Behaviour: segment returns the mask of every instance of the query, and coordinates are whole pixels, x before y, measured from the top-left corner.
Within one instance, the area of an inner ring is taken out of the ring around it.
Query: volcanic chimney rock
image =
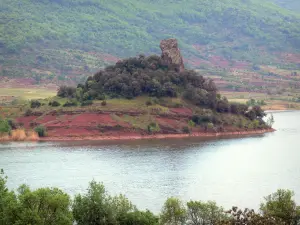
[[[161,41],[160,46],[160,47],[162,51],[162,56],[161,56],[164,62],[165,63],[169,66],[174,66],[176,70],[180,72],[184,71],[184,65],[182,57],[180,51],[178,47],[178,43],[176,39],[172,38],[173,39],[166,39]]]

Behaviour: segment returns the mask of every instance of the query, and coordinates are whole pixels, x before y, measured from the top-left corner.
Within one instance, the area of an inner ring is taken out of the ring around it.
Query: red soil
[[[226,132],[217,133],[212,130],[207,132],[205,132],[199,127],[193,129],[191,134],[177,134],[182,132],[183,128],[187,126],[189,118],[192,114],[192,110],[185,108],[175,108],[170,110],[173,112],[167,117],[164,115],[152,115],[152,116],[161,128],[159,134],[153,135],[149,135],[146,130],[136,130],[132,125],[121,120],[120,118],[110,115],[109,112],[95,113],[86,112],[74,114],[63,114],[59,115],[53,112],[47,115],[37,116],[24,116],[16,119],[16,122],[23,124],[24,128],[29,129],[38,124],[44,125],[47,129],[48,136],[45,138],[41,138],[41,140],[107,140],[130,139],[161,138],[180,138],[192,136],[209,136],[232,135],[242,135],[263,133],[272,131],[274,130],[262,130],[240,131],[236,128],[232,128],[230,127],[226,128]],[[118,116],[122,118],[122,114]],[[31,125],[32,122],[36,124]]]
[[[169,110],[171,111],[171,112],[182,115],[188,116],[192,116],[193,114],[192,110],[188,108],[173,108]]]

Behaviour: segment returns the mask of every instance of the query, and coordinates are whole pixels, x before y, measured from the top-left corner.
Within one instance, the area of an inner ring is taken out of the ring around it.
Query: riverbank
[[[237,136],[248,136],[261,134],[268,133],[276,131],[275,129],[271,128],[270,129],[254,130],[248,131],[226,132],[206,132],[208,133],[202,132],[198,132],[187,134],[163,134],[143,135],[135,133],[131,134],[109,135],[96,136],[76,137],[44,137],[39,139],[39,141],[72,141],[95,140],[99,141],[104,140],[102,141],[109,140],[131,140],[154,139],[175,139],[193,137],[214,137]]]

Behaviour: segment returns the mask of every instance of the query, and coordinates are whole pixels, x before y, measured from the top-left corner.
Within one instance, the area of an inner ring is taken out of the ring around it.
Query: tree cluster
[[[217,90],[212,80],[206,79],[204,78],[196,72],[191,70],[187,70],[183,72],[179,72],[175,70],[175,67],[169,66],[164,63],[160,56],[153,55],[148,57],[141,55],[138,57],[130,58],[119,61],[113,66],[109,66],[88,78],[85,84],[78,85],[77,90],[69,95],[76,94],[76,97],[84,100],[103,99],[105,95],[112,98],[123,97],[130,99],[142,95],[147,95],[155,97],[176,97],[182,94],[186,90],[191,88],[196,91],[202,91],[211,96],[210,99],[214,100],[216,95]],[[60,88],[58,95],[61,96],[67,96],[61,92],[66,93],[65,88]]]
[[[70,196],[57,188],[40,188],[33,191],[27,185],[22,185],[18,188],[17,192],[9,190],[6,185],[7,179],[4,174],[2,169],[0,172],[0,224],[7,225],[13,224],[16,225],[26,224],[39,225],[70,225],[74,224],[81,225],[295,225],[300,223],[300,208],[293,199],[294,193],[288,190],[280,190],[264,198],[264,200],[261,204],[259,213],[247,208],[242,210],[237,207],[233,207],[227,211],[212,201],[205,202],[199,201],[190,201],[185,204],[177,198],[170,198],[166,200],[159,215],[155,215],[150,210],[142,211],[138,210],[126,197],[122,195],[112,196],[108,194],[102,183],[91,182],[86,193],[76,195],[72,203]]]

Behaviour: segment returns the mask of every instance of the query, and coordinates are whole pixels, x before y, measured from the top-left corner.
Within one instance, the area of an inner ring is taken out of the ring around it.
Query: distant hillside
[[[115,62],[120,58],[136,55],[140,53],[152,54],[160,52],[157,43],[162,39],[172,37],[178,38],[187,65],[194,68],[202,68],[205,63],[219,66],[234,66],[236,61],[243,61],[251,64],[280,64],[285,62],[278,62],[279,53],[296,52],[300,51],[300,16],[266,1],[256,0],[192,0],[188,1],[180,0],[129,0],[125,1],[107,0],[3,0],[0,7],[1,15],[0,38],[0,77],[27,78],[22,81],[26,84],[65,83],[75,83],[85,80],[86,76],[98,70],[105,65]],[[294,60],[291,66],[296,67]]]
[[[270,0],[277,4],[285,8],[298,12],[300,12],[300,1],[298,0]]]

